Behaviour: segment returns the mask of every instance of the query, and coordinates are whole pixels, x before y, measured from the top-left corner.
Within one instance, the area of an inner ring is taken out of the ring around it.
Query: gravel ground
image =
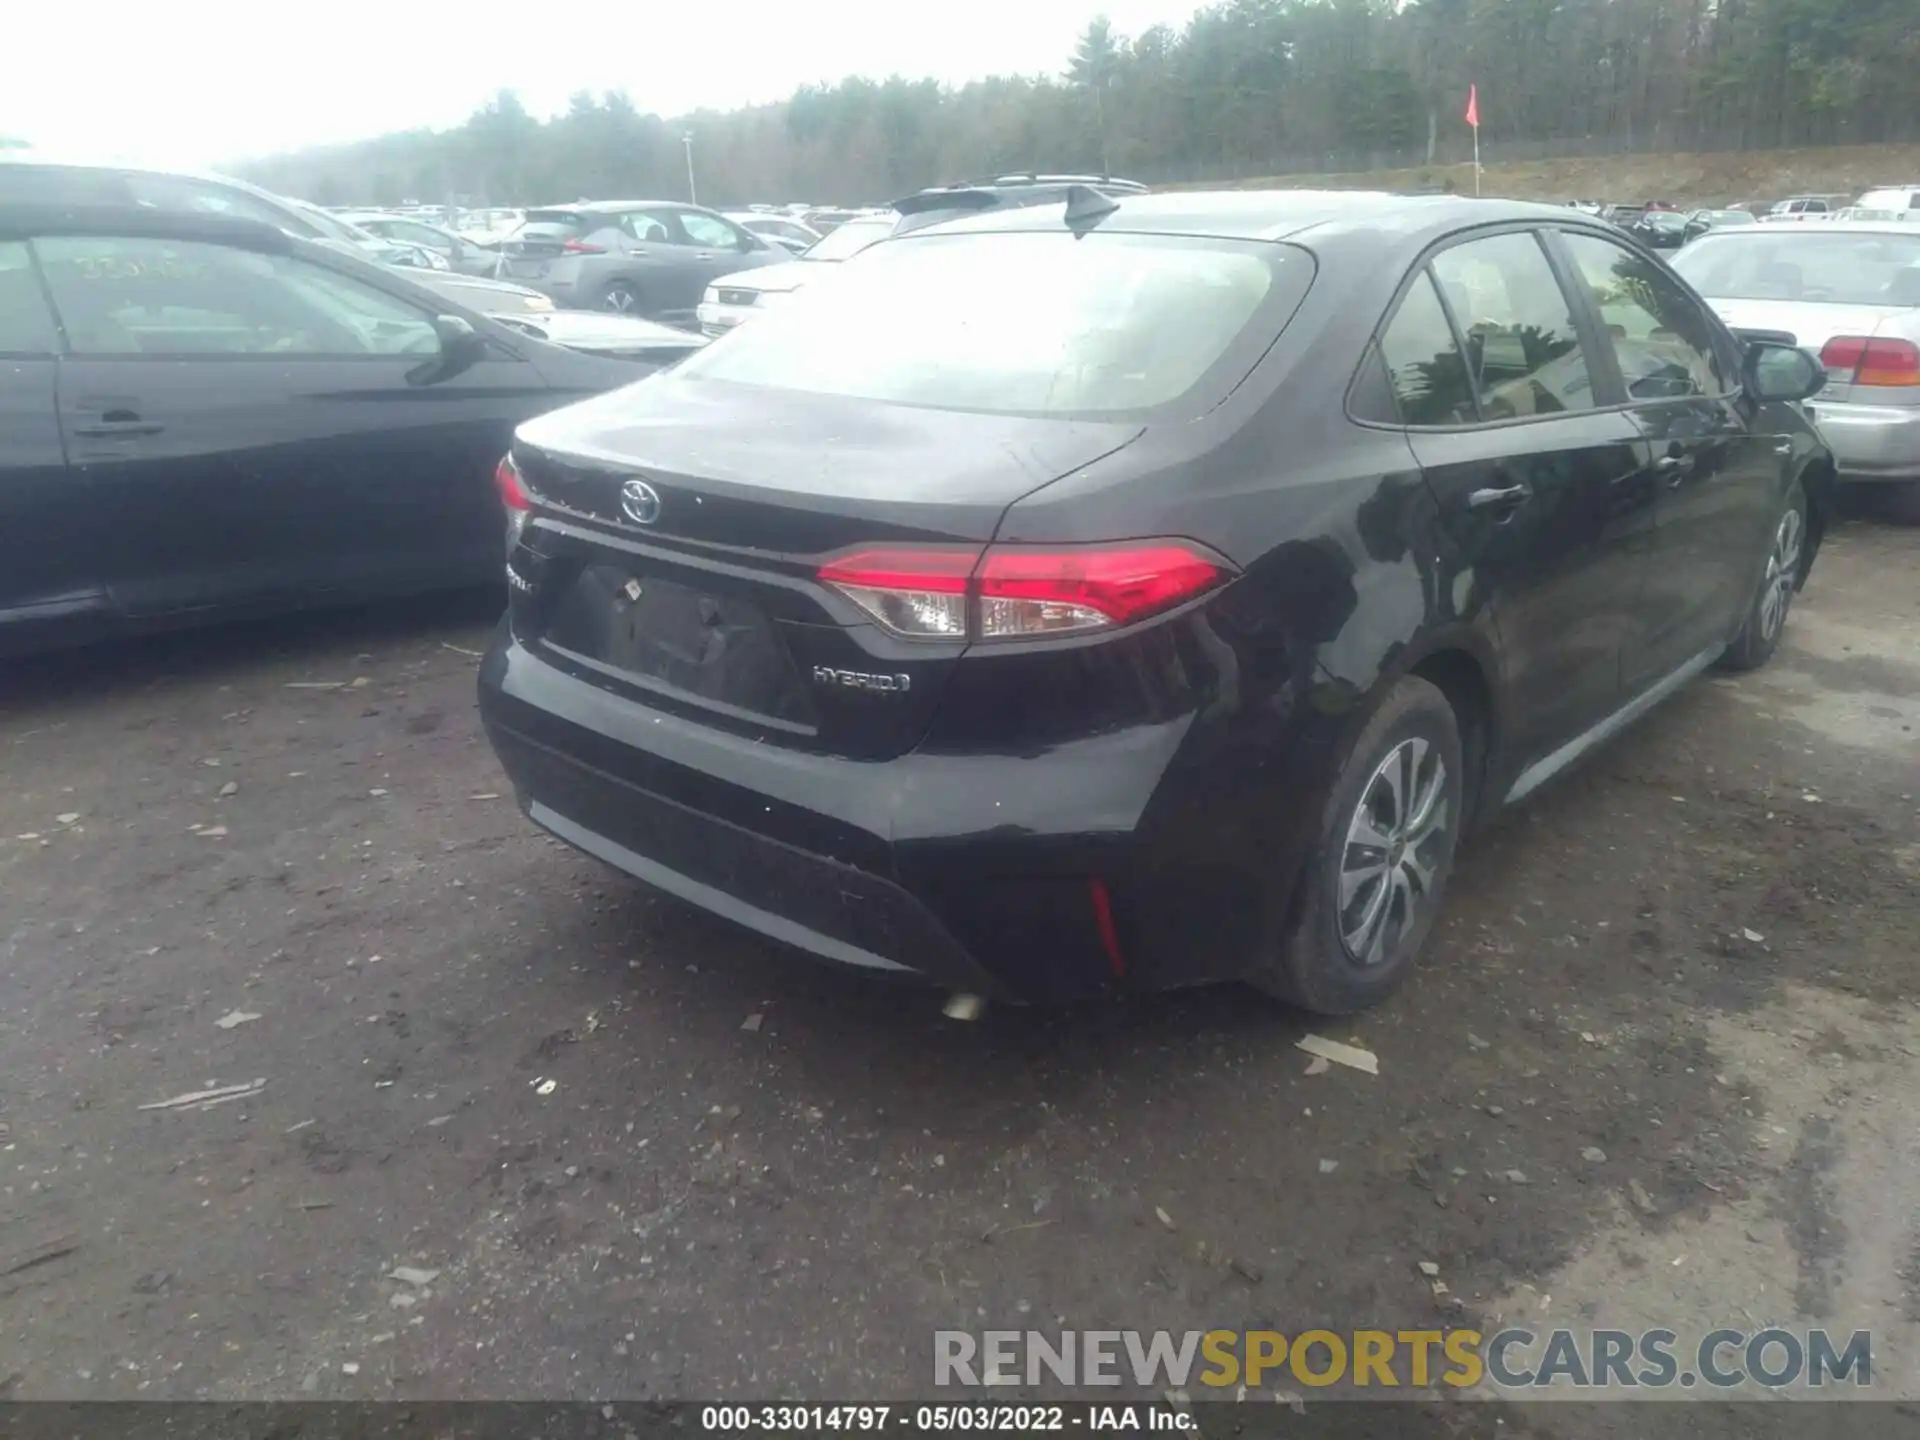
[[[1305,1017],[1234,988],[1069,1012],[998,1008],[974,1025],[943,1020],[936,993],[821,968],[654,897],[539,835],[515,810],[478,729],[471,693],[488,604],[460,601],[183,636],[14,666],[0,684],[0,1392],[22,1397],[925,1397],[935,1327],[1422,1327],[1441,1323],[1417,1261],[1433,1262],[1470,1321],[1756,1328],[1766,1320],[1873,1329],[1881,1391],[1917,1392],[1920,1030],[1910,983],[1920,922],[1920,534],[1854,522],[1834,537],[1769,669],[1700,683],[1469,847],[1427,965],[1387,1008],[1324,1033],[1374,1049],[1381,1073],[1306,1073]],[[185,1092],[261,1083],[205,1109],[142,1109]],[[423,1284],[387,1278],[396,1265],[438,1272]]]

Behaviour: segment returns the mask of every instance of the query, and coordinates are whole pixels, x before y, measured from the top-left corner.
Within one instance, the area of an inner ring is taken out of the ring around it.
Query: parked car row
[[[1285,191],[1153,196],[1098,177],[1002,176],[907,196],[884,215],[849,220],[786,264],[740,223],[691,207],[616,202],[535,210],[504,255],[573,300],[623,281],[660,306],[708,302],[663,255],[719,220],[701,286],[745,290],[678,351],[621,348],[626,316],[565,310],[491,318],[428,289],[454,272],[400,269],[278,223],[103,195],[0,209],[0,643],[14,650],[226,614],[504,577],[509,609],[480,669],[481,718],[531,821],[626,874],[815,956],[983,995],[1052,1000],[1243,979],[1327,1014],[1373,1005],[1403,980],[1436,920],[1462,838],[1708,668],[1765,664],[1822,540],[1835,483],[1870,461],[1867,421],[1920,391],[1911,324],[1914,232],[1895,225],[1716,228],[1666,264],[1619,228],[1563,208],[1451,197]],[[1737,308],[1766,286],[1844,311],[1830,336],[1799,314]]]

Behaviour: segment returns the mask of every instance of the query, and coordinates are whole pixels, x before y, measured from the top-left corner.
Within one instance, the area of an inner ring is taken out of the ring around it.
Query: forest
[[[1920,0],[1226,0],[1197,12],[1185,26],[1125,35],[1095,16],[1057,74],[987,77],[956,88],[899,76],[806,86],[778,104],[666,117],[648,111],[644,95],[578,93],[564,114],[537,118],[510,92],[500,92],[454,130],[402,132],[326,149],[236,163],[238,174],[321,203],[549,203],[587,198],[688,198],[690,147],[699,202],[877,203],[931,185],[1015,170],[1098,171],[1156,183],[1223,181],[1282,174],[1461,162],[1472,142],[1462,116],[1470,83],[1477,86],[1484,158],[1867,143],[1920,139]]]

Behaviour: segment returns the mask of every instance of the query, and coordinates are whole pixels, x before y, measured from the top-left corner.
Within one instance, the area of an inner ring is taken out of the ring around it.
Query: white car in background
[[[1900,517],[1920,522],[1920,226],[1905,222],[1835,220],[1819,225],[1756,226],[1710,231],[1676,254],[1670,263],[1742,338],[1778,341],[1817,353],[1828,372],[1828,384],[1805,405],[1831,448],[1842,480],[1890,485],[1889,498]]]
[[[894,232],[900,217],[890,214],[855,217],[843,223],[790,262],[772,264],[724,276],[707,287],[696,314],[702,333],[712,338],[726,333],[761,310],[779,301]]]
[[[726,217],[750,232],[777,243],[797,254],[803,253],[822,238],[821,234],[794,217],[768,211],[756,210],[724,212]]]

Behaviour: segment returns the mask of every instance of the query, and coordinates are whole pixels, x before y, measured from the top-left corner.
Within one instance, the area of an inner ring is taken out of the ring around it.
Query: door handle
[[[693,258],[702,261],[709,261],[715,258],[712,252],[700,251],[695,254]]]
[[[1510,511],[1532,497],[1532,490],[1523,482],[1502,488],[1484,488],[1473,491],[1468,495],[1466,503],[1469,510],[1502,509]]]
[[[113,438],[151,436],[162,433],[165,427],[159,423],[144,422],[134,419],[104,421],[96,424],[75,426],[74,433],[78,436],[88,438]]]
[[[1693,455],[1684,453],[1664,455],[1656,460],[1654,466],[1655,471],[1667,478],[1669,485],[1679,485],[1694,469],[1697,461]]]

